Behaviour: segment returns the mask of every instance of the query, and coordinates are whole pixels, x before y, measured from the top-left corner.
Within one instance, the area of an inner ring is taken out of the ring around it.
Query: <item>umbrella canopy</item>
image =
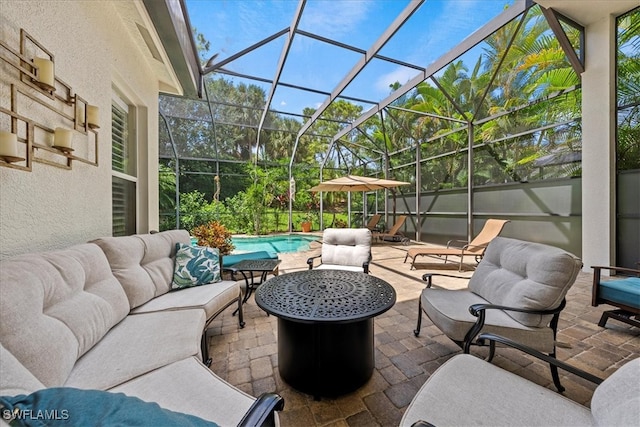
[[[405,182],[385,179],[358,176],[350,175],[323,182],[316,186],[311,188],[310,191],[322,192],[335,191],[353,192],[360,191],[369,191],[393,188],[404,185],[409,185],[409,182]]]

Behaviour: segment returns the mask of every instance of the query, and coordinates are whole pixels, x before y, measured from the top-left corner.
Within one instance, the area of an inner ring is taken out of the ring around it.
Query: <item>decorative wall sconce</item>
[[[99,127],[99,108],[96,106],[91,105],[87,105],[86,108],[87,123],[90,129],[98,129]]]
[[[0,166],[28,171],[31,171],[31,160],[33,133],[33,124],[26,118],[4,108],[0,107],[0,116],[6,115],[8,120],[3,119],[3,122],[9,121],[11,125],[10,131],[0,131]]]
[[[75,150],[72,147],[72,134],[71,130],[59,127],[54,130],[54,141],[53,148],[61,151],[65,153],[69,153]]]
[[[14,84],[10,84],[11,88],[10,110],[0,107],[0,113],[5,113],[11,116],[11,132],[3,131],[0,143],[0,166],[11,167],[31,171],[31,160],[71,170],[72,161],[75,160],[92,165],[98,166],[98,146],[99,112],[98,107],[88,104],[83,98],[73,93],[72,88],[55,75],[54,55],[21,28],[20,33],[20,52],[14,50],[3,41],[0,41],[0,59],[18,71],[20,81],[33,90],[26,88],[19,88]],[[73,130],[61,126],[51,129],[39,123],[34,119],[29,119],[18,114],[18,101],[21,96],[28,98],[55,113],[61,118],[70,122]],[[80,154],[71,154],[75,151],[72,145],[74,130],[87,136],[87,145],[81,147]],[[22,134],[14,132],[19,120],[25,122],[26,129]],[[22,142],[27,144],[26,157],[21,157],[17,145]],[[36,154],[40,150],[48,154],[44,157],[40,157]],[[51,159],[56,156],[63,156],[62,162]],[[38,130],[38,142],[33,141]],[[15,163],[26,162],[26,167]]]
[[[33,61],[37,69],[36,75],[37,79],[33,81],[39,86],[44,89],[48,91],[55,91],[55,77],[54,64],[52,60],[46,58],[36,57]]]
[[[0,131],[0,158],[8,163],[13,163],[26,160],[18,155],[18,139],[16,134],[10,132],[4,131]]]

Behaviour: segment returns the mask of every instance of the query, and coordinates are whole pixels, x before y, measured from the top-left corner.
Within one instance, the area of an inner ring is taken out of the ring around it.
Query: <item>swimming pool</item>
[[[275,253],[282,253],[304,251],[309,249],[310,243],[319,239],[319,237],[288,234],[282,234],[284,235],[263,236],[243,237],[235,236],[231,238],[235,248],[232,253],[236,254],[249,252],[264,251]]]

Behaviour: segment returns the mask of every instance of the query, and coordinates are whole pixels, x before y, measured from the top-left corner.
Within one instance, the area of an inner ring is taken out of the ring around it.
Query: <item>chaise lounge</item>
[[[373,232],[372,236],[375,241],[379,242],[389,240],[396,242],[401,242],[406,245],[409,243],[409,238],[405,237],[399,230],[404,224],[407,218],[407,215],[400,215],[396,220],[393,226],[388,231],[380,232]]]
[[[463,261],[465,256],[474,256],[477,263],[481,260],[488,244],[496,237],[500,234],[504,226],[509,220],[488,219],[480,233],[470,242],[457,240],[449,240],[445,248],[412,248],[407,251],[404,262],[406,262],[408,258],[412,258],[411,269],[415,268],[415,261],[418,256],[444,257],[445,264],[450,256],[456,256],[460,257],[459,267],[458,271],[462,271]],[[461,246],[455,246],[461,243],[465,244]]]

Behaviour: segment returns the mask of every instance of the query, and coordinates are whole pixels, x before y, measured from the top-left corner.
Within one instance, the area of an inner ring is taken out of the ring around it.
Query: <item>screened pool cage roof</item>
[[[199,98],[163,96],[159,105],[163,119],[209,122],[223,139],[227,127],[239,127],[250,133],[254,146],[244,155],[267,163],[264,146],[272,133],[286,134],[290,143],[284,151],[293,165],[301,147],[313,140],[324,142],[315,158],[321,167],[338,165],[349,172],[357,168],[374,174],[389,171],[389,158],[457,132],[473,134],[472,127],[543,101],[531,96],[526,100],[516,93],[501,106],[485,105],[488,96],[502,90],[495,78],[507,55],[517,54],[511,43],[534,22],[525,18],[532,13],[538,14],[549,36],[557,39],[565,54],[564,62],[579,76],[583,69],[583,29],[571,21],[528,0],[426,0],[402,1],[308,0],[271,2],[186,0],[191,28],[209,42],[209,50],[200,49],[202,78]],[[496,52],[503,56],[493,60],[495,67],[474,91],[477,95],[471,103],[450,90],[451,78],[445,74],[459,61],[470,76],[480,59]],[[424,91],[435,91],[442,100],[442,109],[425,112],[419,104],[407,107],[406,98],[424,96]],[[172,141],[173,148],[161,147],[161,157],[198,158],[198,154],[178,146]],[[344,101],[355,106],[355,111],[338,115],[335,110]],[[230,96],[221,81],[241,89],[245,96]],[[526,131],[534,132],[552,124],[540,123]],[[495,48],[496,39],[506,46],[500,50]],[[495,139],[515,137],[511,135],[495,135]],[[195,43],[202,46],[203,41],[196,37]],[[580,37],[569,37],[577,31]]]

